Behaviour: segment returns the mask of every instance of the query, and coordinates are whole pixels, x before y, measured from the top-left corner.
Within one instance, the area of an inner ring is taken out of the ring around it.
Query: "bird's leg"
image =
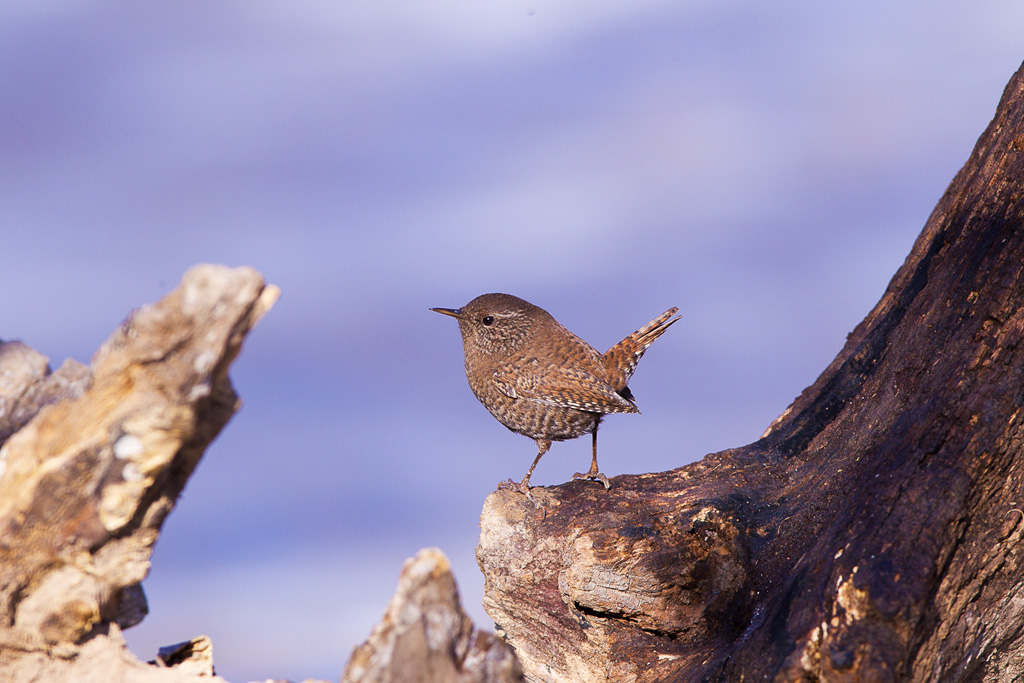
[[[544,454],[548,451],[551,445],[551,441],[546,439],[537,439],[538,453],[525,476],[518,484],[510,479],[506,481],[499,483],[498,490],[510,490],[517,491],[526,495],[537,507],[542,507],[530,491],[529,481],[535,468]]]
[[[587,473],[576,473],[572,476],[572,480],[583,479],[591,479],[599,481],[603,484],[606,489],[610,489],[610,485],[606,476],[599,472],[597,461],[597,433],[600,421],[599,419],[592,430],[593,440],[593,446],[592,463],[590,468]]]

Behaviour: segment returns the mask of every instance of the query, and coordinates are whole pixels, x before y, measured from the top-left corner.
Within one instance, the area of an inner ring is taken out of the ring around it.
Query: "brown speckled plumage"
[[[627,385],[637,363],[649,346],[680,317],[670,318],[679,310],[673,307],[602,354],[560,324],[546,311],[515,296],[494,293],[479,296],[460,309],[432,308],[437,312],[455,317],[458,321],[464,345],[466,374],[473,393],[495,418],[511,430],[537,440],[539,453],[520,484],[508,483],[529,496],[529,480],[536,465],[553,441],[572,439],[588,432],[593,433],[593,457],[590,471],[572,477],[596,479],[608,487],[607,479],[598,471],[596,441],[599,423],[606,413],[639,413]]]

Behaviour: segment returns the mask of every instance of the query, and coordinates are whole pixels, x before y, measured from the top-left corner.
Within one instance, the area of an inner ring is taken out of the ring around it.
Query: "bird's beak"
[[[461,309],[437,308],[430,308],[430,310],[449,316],[459,319],[463,318],[462,317]]]

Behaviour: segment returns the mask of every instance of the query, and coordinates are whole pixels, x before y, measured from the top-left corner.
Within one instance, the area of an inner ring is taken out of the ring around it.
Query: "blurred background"
[[[152,614],[126,636],[139,657],[200,633],[212,636],[218,672],[230,680],[335,678],[384,611],[404,560],[424,546],[439,546],[451,557],[466,607],[480,627],[493,627],[480,607],[483,581],[473,559],[481,504],[500,479],[524,475],[536,446],[493,421],[467,388],[456,322],[427,311],[430,306],[459,307],[480,293],[505,290],[540,305],[601,351],[674,304],[684,318],[647,353],[630,385],[644,414],[611,416],[601,428],[601,467],[609,475],[674,469],[712,452],[752,442],[819,373],[882,294],[940,196],[990,120],[1004,86],[1024,58],[1024,5],[1019,0],[855,3],[646,0],[351,2],[321,0],[142,3],[39,0],[0,7],[0,338],[24,340],[59,364],[68,356],[85,362],[130,311],[171,291],[187,268],[200,261],[255,266],[284,295],[250,337],[231,374],[245,406],[208,452],[164,529],[145,586]],[[556,443],[535,472],[534,485],[558,484],[589,464],[589,441]]]

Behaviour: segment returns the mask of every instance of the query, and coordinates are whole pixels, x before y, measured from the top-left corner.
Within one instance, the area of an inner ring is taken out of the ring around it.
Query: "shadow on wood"
[[[1024,676],[1024,566],[1020,563],[1024,515],[1022,471],[1024,368],[1024,68],[1008,84],[996,116],[936,207],[909,256],[870,315],[850,334],[845,349],[755,444],[707,456],[698,463],[665,473],[617,477],[610,492],[584,482],[534,490],[548,510],[541,521],[523,495],[497,491],[485,502],[477,557],[485,576],[485,607],[518,653],[529,681],[1010,681]]]

